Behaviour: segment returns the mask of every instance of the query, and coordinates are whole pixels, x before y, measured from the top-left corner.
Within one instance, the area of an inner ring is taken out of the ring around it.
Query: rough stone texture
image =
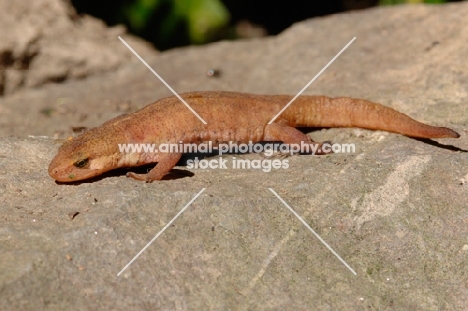
[[[388,7],[315,19],[300,23],[274,38],[242,42],[227,42],[145,55],[147,62],[178,92],[197,90],[232,90],[259,93],[296,93],[354,36],[358,39],[305,92],[362,97],[381,102],[428,123],[452,127],[462,134],[461,139],[448,139],[433,143],[392,134],[355,129],[324,129],[311,134],[315,139],[356,144],[356,153],[316,157],[300,156],[289,157],[290,169],[266,173],[256,170],[193,170],[189,177],[180,166],[170,180],[148,184],[126,179],[122,170],[80,185],[56,185],[45,171],[60,142],[50,138],[70,136],[72,127],[93,126],[124,112],[131,111],[171,93],[137,60],[121,56],[130,62],[105,73],[95,73],[81,80],[22,89],[0,100],[0,189],[0,309],[5,310],[399,310],[466,310],[468,306],[468,173],[467,108],[468,2],[441,6]],[[354,277],[273,195],[267,188],[273,188],[358,273]],[[207,190],[118,278],[118,273],[174,215],[203,188]],[[220,78],[206,78],[205,71],[211,68],[221,69]],[[127,53],[124,45],[108,41],[115,53]],[[87,41],[78,31],[72,41]],[[242,156],[249,159],[262,159],[258,154]]]
[[[0,95],[10,94],[22,87],[32,87],[39,86],[45,83],[62,81],[73,78],[80,78],[106,71],[113,70],[125,63],[131,58],[131,51],[120,49],[121,44],[116,38],[126,32],[122,26],[107,29],[102,21],[86,16],[78,16],[72,6],[65,0],[12,1],[8,0],[0,0],[0,56]],[[131,36],[129,40],[142,49],[149,50],[149,45]]]

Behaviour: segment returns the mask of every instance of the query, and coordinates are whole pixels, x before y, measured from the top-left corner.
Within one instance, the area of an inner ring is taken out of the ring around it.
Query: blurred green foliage
[[[160,50],[192,44],[201,44],[222,39],[238,37],[235,23],[243,20],[247,20],[263,27],[267,33],[276,34],[296,21],[306,18],[340,12],[346,7],[344,3],[352,2],[357,5],[361,1],[370,6],[377,4],[382,5],[390,5],[416,3],[444,3],[458,0],[336,0],[328,2],[313,2],[309,0],[294,0],[283,2],[271,3],[266,0],[96,0],[93,5],[87,0],[70,0],[77,4],[96,9],[101,7],[100,13],[107,14],[109,24],[124,23],[131,32],[140,36],[153,43]]]
[[[438,4],[447,2],[447,0],[380,0],[379,3],[381,5],[386,5],[405,4],[417,3]]]
[[[157,40],[164,46],[171,36],[176,35],[179,30],[187,36],[188,43],[201,44],[212,40],[216,30],[221,28],[229,23],[230,17],[229,13],[223,4],[218,0],[135,0],[126,4],[122,12],[132,31],[136,33],[141,33],[148,31],[148,27],[155,28],[149,31],[158,32],[155,36]],[[158,20],[157,27],[152,27],[150,21],[155,18]],[[179,41],[185,41],[181,37]]]

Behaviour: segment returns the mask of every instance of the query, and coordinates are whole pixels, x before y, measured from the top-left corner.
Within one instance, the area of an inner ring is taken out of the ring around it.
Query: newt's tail
[[[448,128],[431,126],[417,121],[404,114],[385,106],[365,100],[342,97],[337,98],[333,98],[322,96],[301,96],[289,107],[284,111],[284,116],[293,126],[318,127],[356,127],[375,130],[382,130],[397,133],[411,137],[426,138],[457,138],[461,136],[458,133]]]

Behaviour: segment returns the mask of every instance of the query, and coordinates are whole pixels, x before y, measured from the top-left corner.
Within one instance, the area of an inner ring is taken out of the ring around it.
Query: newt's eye
[[[84,159],[78,161],[73,164],[75,167],[80,168],[84,168],[88,163],[88,158]]]

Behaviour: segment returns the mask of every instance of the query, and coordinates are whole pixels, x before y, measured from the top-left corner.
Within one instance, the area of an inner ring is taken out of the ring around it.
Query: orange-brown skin
[[[293,97],[288,95],[259,95],[230,92],[194,92],[180,95],[207,122],[206,126],[174,96],[162,99],[134,113],[117,117],[96,128],[92,128],[81,135],[64,143],[50,164],[48,171],[50,176],[59,182],[70,182],[87,179],[119,167],[131,167],[158,162],[157,166],[147,174],[127,173],[128,177],[149,182],[159,180],[175,166],[182,154],[178,153],[124,154],[119,152],[118,144],[141,143],[153,144],[168,143],[197,143],[203,141],[226,142],[233,141],[237,142],[282,141],[289,144],[313,141],[294,127],[357,127],[376,130],[382,130],[420,138],[456,138],[460,135],[449,128],[426,125],[390,108],[364,100],[343,97],[333,98],[322,96],[299,96],[271,125],[267,124]]]

